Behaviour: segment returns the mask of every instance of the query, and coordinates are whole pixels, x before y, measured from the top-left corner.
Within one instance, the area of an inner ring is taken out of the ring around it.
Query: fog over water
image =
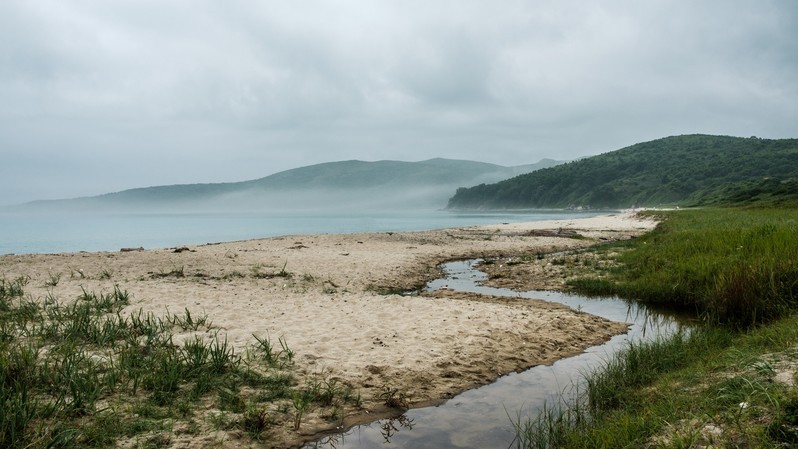
[[[36,201],[4,208],[0,210],[28,213],[51,213],[55,212],[73,215],[88,213],[156,213],[169,212],[173,213],[276,212],[337,213],[341,212],[362,213],[368,211],[379,213],[394,211],[445,209],[448,199],[456,189],[458,185],[428,185],[415,187],[374,185],[363,188],[342,188],[330,187],[265,191],[261,189],[239,189],[229,192],[222,190],[211,193],[164,192],[158,188],[148,189],[143,193],[137,189],[99,196],[61,200]],[[166,190],[179,188],[196,189],[195,185],[181,186],[165,186]]]

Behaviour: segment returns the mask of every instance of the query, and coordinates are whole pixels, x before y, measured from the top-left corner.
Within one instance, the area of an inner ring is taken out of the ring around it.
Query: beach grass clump
[[[58,285],[60,281],[61,277],[61,273],[49,273],[48,278],[44,283],[45,287],[54,287]]]
[[[127,439],[149,447],[164,447],[172,441],[172,430],[177,426],[198,430],[211,426],[206,415],[197,412],[211,404],[225,420],[227,430],[242,430],[253,439],[264,440],[271,428],[285,422],[301,424],[303,417],[315,409],[330,409],[329,416],[340,416],[344,406],[357,404],[349,388],[335,380],[321,379],[300,387],[292,370],[294,354],[283,337],[279,339],[280,349],[272,352],[272,360],[251,356],[261,351],[268,339],[259,341],[256,347],[240,353],[205,315],[192,314],[188,309],[179,314],[158,315],[141,310],[129,312],[130,294],[116,285],[111,293],[97,293],[85,290],[72,301],[62,301],[51,294],[37,301],[25,295],[26,278],[0,281],[0,448],[109,447]],[[298,414],[290,412],[290,404],[301,396],[305,402]]]
[[[192,316],[191,311],[185,307],[183,315],[179,315],[175,314],[170,316],[170,323],[185,330],[199,331],[202,328],[211,328],[212,324],[206,314],[198,316]]]
[[[263,272],[263,265],[259,264],[256,265],[251,268],[252,276],[257,279],[262,279],[283,278],[288,279],[292,278],[294,274],[286,270],[288,262],[286,260],[283,265],[278,271],[274,272]]]
[[[149,278],[155,279],[172,277],[179,278],[185,278],[185,266],[176,267],[178,266],[173,266],[172,270],[166,271],[162,270],[157,273],[151,273]]]
[[[408,409],[410,405],[411,399],[408,395],[396,388],[383,384],[382,391],[378,396],[383,402],[388,407],[402,409]]]
[[[17,297],[23,296],[25,287],[29,281],[29,277],[21,276],[12,280],[0,279],[0,304],[6,305],[7,301]]]
[[[291,392],[291,402],[294,417],[293,426],[294,430],[298,430],[304,417],[311,411],[317,408],[327,409],[327,414],[320,414],[324,420],[342,423],[344,415],[343,411],[345,406],[349,404],[360,407],[360,396],[355,394],[351,386],[343,384],[339,379],[329,377],[325,372],[314,374],[307,378],[303,386],[295,389]]]
[[[630,249],[618,254],[618,266],[601,279],[590,278],[572,281],[570,285],[589,293],[610,293],[638,299],[645,302],[669,305],[698,314],[708,321],[742,327],[764,323],[783,316],[798,308],[798,209],[715,208],[656,212],[665,218],[654,231],[632,242],[618,243]]]
[[[255,352],[270,366],[278,366],[282,368],[287,367],[292,365],[294,360],[294,352],[289,347],[285,338],[281,336],[277,339],[281,349],[277,349],[272,342],[269,335],[262,338],[252,334],[256,341],[254,348]]]

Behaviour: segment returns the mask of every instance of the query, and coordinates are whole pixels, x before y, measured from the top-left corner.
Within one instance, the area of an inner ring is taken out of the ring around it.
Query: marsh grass
[[[252,356],[268,339],[262,341],[252,349],[239,354],[220,330],[213,327],[207,316],[193,314],[187,309],[181,313],[158,316],[150,312],[125,310],[130,302],[130,294],[116,285],[111,293],[97,293],[84,290],[74,301],[62,302],[51,294],[40,300],[25,297],[26,277],[10,280],[0,279],[0,442],[2,448],[111,447],[122,438],[144,441],[147,447],[166,447],[171,440],[170,433],[176,422],[196,423],[210,418],[196,411],[211,403],[227,423],[227,430],[242,430],[251,437],[263,441],[271,427],[286,421],[301,425],[302,417],[316,408],[327,409],[335,416],[346,404],[359,405],[349,389],[334,380],[314,377],[307,385],[299,387],[292,370],[294,354],[283,337],[278,340],[280,348],[272,353],[272,361]],[[301,397],[299,416],[287,410],[296,399]],[[189,332],[179,345],[174,336]]]
[[[778,369],[797,381],[798,313],[798,211],[794,209],[741,209],[737,208],[661,212],[666,218],[655,231],[632,241],[603,246],[616,254],[620,266],[608,270],[606,278],[586,278],[573,283],[581,292],[618,294],[652,303],[676,306],[704,318],[705,326],[655,341],[631,344],[593,372],[585,373],[580,392],[567,402],[548,407],[537,417],[511,417],[517,436],[513,444],[518,448],[681,447],[792,447],[798,443],[798,394],[793,386],[775,380]]]
[[[645,302],[671,305],[700,315],[709,322],[740,327],[762,324],[790,313],[798,307],[798,209],[767,209],[720,208],[656,212],[665,218],[654,231],[631,242],[616,244],[632,249],[618,253],[619,266],[602,279],[589,278],[574,281],[570,284],[585,293],[612,294],[635,298]]]
[[[584,375],[583,388],[569,403],[549,405],[536,417],[511,417],[517,436],[513,447],[524,448],[704,447],[788,447],[798,441],[798,420],[795,413],[798,396],[794,387],[774,381],[777,371],[774,366],[785,363],[795,365],[795,346],[798,341],[798,316],[793,316],[743,334],[716,327],[700,329],[647,343],[634,343],[600,367]]]

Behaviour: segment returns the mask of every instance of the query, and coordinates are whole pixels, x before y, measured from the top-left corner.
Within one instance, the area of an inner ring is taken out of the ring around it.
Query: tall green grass
[[[798,308],[798,209],[765,209],[717,208],[658,212],[664,219],[655,230],[631,243],[624,243],[631,248],[619,256],[620,266],[602,280],[584,279],[573,281],[572,286],[588,293],[610,293],[638,299],[644,302],[675,306],[699,314],[710,322],[743,327],[764,323],[785,315]]]
[[[691,311],[704,318],[707,325],[657,341],[632,344],[583,379],[585,387],[572,402],[549,407],[537,417],[515,419],[516,437],[515,445],[520,448],[711,447],[798,447],[798,391],[774,380],[773,358],[781,358],[794,367],[798,336],[798,209],[727,208],[659,212],[664,220],[654,231],[633,241],[616,244],[627,248],[618,255],[619,266],[602,278],[579,279],[571,284],[579,290],[590,293],[610,293]]]
[[[777,447],[795,447],[798,441],[798,393],[794,387],[775,382],[777,359],[795,364],[795,346],[798,342],[798,314],[740,334],[717,326],[705,327],[652,342],[632,344],[595,370],[584,375],[584,385],[571,402],[549,405],[539,415],[532,417],[514,417],[513,423],[517,437],[512,446],[523,449],[652,447],[656,448],[722,447],[770,448]],[[719,433],[708,432],[707,428],[717,429]]]

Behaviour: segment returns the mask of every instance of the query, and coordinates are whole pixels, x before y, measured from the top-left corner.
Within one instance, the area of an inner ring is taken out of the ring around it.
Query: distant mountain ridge
[[[506,209],[583,207],[598,208],[623,208],[638,206],[699,205],[722,201],[727,193],[756,192],[749,187],[767,178],[791,185],[798,176],[798,139],[767,139],[704,135],[697,134],[670,137],[637,144],[614,151],[525,174],[493,184],[483,184],[469,188],[459,188],[448,204],[449,209]]]
[[[353,160],[318,164],[280,172],[257,180],[249,181],[242,183],[249,186],[274,189],[301,189],[317,187],[330,188],[360,188],[391,185],[422,184],[450,184],[465,180],[471,181],[483,178],[506,178],[563,163],[546,158],[535,164],[510,167],[481,162],[436,158],[418,162],[408,162],[387,160],[372,162]]]
[[[370,162],[355,160],[324,163],[287,170],[254,180],[225,183],[204,183],[137,188],[95,196],[71,199],[34,201],[17,207],[28,210],[75,209],[84,208],[109,210],[170,209],[256,209],[263,208],[312,209],[322,207],[421,207],[444,208],[447,200],[458,186],[497,181],[539,169],[553,166],[565,162],[545,159],[535,164],[508,167],[481,162],[435,158],[419,162],[385,161]]]

